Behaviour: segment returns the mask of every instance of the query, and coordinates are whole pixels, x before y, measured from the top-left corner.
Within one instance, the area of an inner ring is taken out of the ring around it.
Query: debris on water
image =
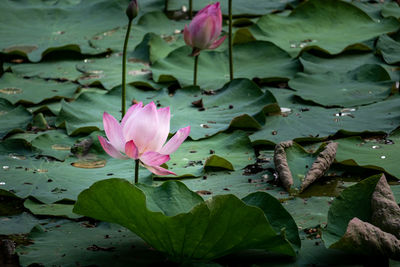
[[[72,163],[70,164],[73,166],[77,168],[91,169],[96,168],[100,168],[105,167],[106,163],[106,160],[102,159],[100,160],[94,160],[92,161],[88,160],[84,160]]]
[[[10,158],[15,159],[21,160],[25,160],[26,158],[25,156],[16,154],[14,153],[10,153],[9,156]]]
[[[386,156],[383,155],[379,158],[383,159],[386,159]]]
[[[54,150],[63,151],[69,151],[71,148],[71,146],[62,144],[55,144],[50,147]]]
[[[233,109],[235,107],[233,105],[229,105],[229,109]]]
[[[189,151],[189,153],[196,153],[198,152],[194,150],[190,150],[192,151]]]
[[[8,88],[6,88],[0,89],[0,93],[10,95],[20,94],[24,91],[23,90],[18,88],[12,87]]]
[[[356,117],[352,114],[348,112],[341,112],[334,114],[334,116],[339,117],[347,116],[353,118],[354,118]]]
[[[378,145],[373,145],[372,148],[375,149],[379,149],[381,147]]]
[[[205,128],[210,128],[210,126],[206,124],[200,124],[200,127]]]
[[[277,130],[276,132],[275,130],[270,133],[273,135],[277,135]]]
[[[0,182],[0,185],[5,185],[7,183],[3,182]]]
[[[306,112],[311,110],[308,108],[301,108],[300,111],[302,112]]]
[[[210,150],[209,153],[211,154],[215,154],[215,151],[214,150]]]
[[[204,107],[203,104],[202,97],[201,99],[194,101],[191,103],[192,105],[199,108],[203,108]]]
[[[9,112],[1,110],[0,112],[0,116],[7,114]]]
[[[202,195],[210,195],[213,193],[211,191],[205,190],[200,190],[196,191],[197,194]]]
[[[205,174],[203,177],[203,180],[206,180],[207,178],[207,176]]]
[[[36,169],[35,171],[39,173],[46,173],[49,171],[46,169]]]
[[[3,170],[9,170],[10,167],[8,166],[2,166]]]
[[[93,245],[86,248],[87,250],[92,251],[108,251],[108,252],[116,250],[115,249],[115,247],[101,247],[94,244]]]

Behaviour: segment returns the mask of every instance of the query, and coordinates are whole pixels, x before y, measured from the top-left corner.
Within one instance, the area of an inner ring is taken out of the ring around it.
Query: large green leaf
[[[395,64],[400,62],[400,42],[394,40],[388,36],[387,35],[383,35],[381,36],[380,36],[378,41],[377,44],[377,49],[379,50],[383,57],[386,62],[390,64]]]
[[[260,127],[259,122],[252,117],[263,117],[265,112],[274,112],[278,111],[274,98],[269,92],[263,93],[255,83],[245,79],[237,79],[227,84],[219,91],[214,95],[207,95],[197,88],[187,88],[176,91],[172,98],[166,90],[155,92],[147,92],[130,87],[128,87],[127,98],[130,103],[132,99],[146,103],[154,101],[162,106],[171,106],[171,132],[175,132],[179,129],[191,125],[191,130],[190,137],[195,140],[202,138],[211,136],[219,132],[225,131],[229,128],[256,129]],[[71,103],[64,102],[62,109],[57,119],[58,125],[62,125],[65,121],[65,126],[68,134],[75,135],[84,132],[90,132],[103,128],[102,121],[102,113],[105,111],[118,118],[120,117],[118,110],[120,106],[120,93],[119,88],[105,95],[89,93],[83,94],[75,101]],[[204,110],[194,107],[192,102],[202,99]],[[82,105],[92,107],[89,109],[82,109]]]
[[[2,14],[0,21],[0,29],[1,35],[7,37],[0,40],[0,50],[4,53],[15,53],[29,56],[29,60],[36,62],[41,60],[42,56],[52,51],[61,49],[77,51],[87,54],[97,54],[107,51],[103,49],[92,48],[88,40],[93,34],[127,24],[127,19],[124,13],[128,1],[120,0],[102,0],[70,2],[55,2],[35,0],[13,1],[8,0],[0,2],[0,7]]]
[[[331,106],[350,107],[368,104],[383,100],[389,96],[393,82],[385,69],[379,65],[365,65],[346,73],[330,72],[319,74],[312,74],[298,73],[295,78],[289,81],[289,86],[297,91],[295,94],[305,100],[311,101],[324,106]]]
[[[271,197],[264,193],[257,193],[246,197],[245,201],[252,204],[249,206],[239,199],[232,195],[218,196],[205,202],[200,198],[195,197],[183,183],[170,181],[164,183],[161,188],[151,187],[146,188],[144,193],[140,188],[120,179],[109,179],[95,184],[89,189],[81,193],[75,206],[74,212],[110,222],[115,222],[126,227],[140,236],[149,244],[156,249],[169,255],[172,260],[182,262],[192,259],[213,259],[240,250],[248,248],[258,248],[294,256],[295,252],[294,248],[280,231],[288,231],[288,239],[295,238],[298,242],[297,228],[294,221],[290,222],[291,217],[276,200],[268,209],[268,213],[262,212]],[[274,218],[285,218],[285,225],[290,227],[285,230],[274,221],[268,222],[269,216],[278,216]],[[174,206],[175,198],[191,199],[192,207],[185,205]],[[164,203],[154,202],[160,194],[163,195]],[[126,205],[122,203],[132,203],[132,205]]]
[[[382,8],[382,12],[381,12],[383,17],[388,17],[392,16],[396,18],[400,18],[400,8],[398,4],[394,2],[389,2]]]
[[[383,19],[377,23],[365,13],[351,4],[336,0],[310,0],[296,7],[289,16],[285,17],[269,14],[260,18],[256,25],[250,28],[253,35],[259,40],[271,41],[294,57],[298,55],[301,51],[316,48],[330,54],[338,54],[347,49],[370,50],[370,46],[362,43],[384,33],[393,32],[399,28],[400,24],[395,18]]]
[[[32,120],[32,115],[26,109],[21,106],[16,107],[4,99],[0,99],[0,138],[2,138],[8,134],[14,131],[23,131]]]
[[[13,74],[9,73],[5,73],[0,79],[0,98],[6,99],[12,103],[22,103],[37,104],[43,101],[50,100],[55,100],[65,98],[72,98],[74,94],[78,87],[76,84],[70,82],[66,82],[46,81],[42,79],[34,78],[28,79],[22,78]]]
[[[335,134],[339,132],[350,134],[365,132],[380,132],[389,133],[396,129],[400,123],[400,116],[393,111],[400,105],[400,98],[396,96],[374,104],[348,109],[338,109],[334,108],[330,109],[310,105],[293,98],[293,94],[290,90],[276,89],[271,89],[281,106],[290,109],[289,114],[267,116],[265,124],[261,130],[256,132],[249,137],[254,144],[266,144],[277,143],[289,140],[301,141],[308,140],[318,140]]]
[[[269,42],[258,41],[250,43],[238,44],[234,46],[234,52],[233,57],[235,78],[247,78],[249,79],[258,78],[262,80],[287,80],[292,77],[299,68],[297,61],[291,59],[287,53]],[[187,47],[182,47],[173,51],[165,58],[158,61],[152,65],[153,77],[156,82],[163,82],[177,80],[181,86],[188,86],[193,85],[193,77],[194,57],[188,56],[191,52],[191,48]],[[202,51],[199,56],[198,69],[198,84],[201,88],[208,89],[220,89],[229,79],[229,62],[228,51],[221,52],[213,51]]]
[[[339,143],[339,145],[336,156],[336,160],[340,163],[345,165],[356,166],[384,171],[397,178],[400,179],[400,172],[397,161],[400,147],[400,132],[398,132],[388,137],[391,141],[385,144],[385,140],[368,139],[364,140],[359,137],[353,137],[335,140]]]

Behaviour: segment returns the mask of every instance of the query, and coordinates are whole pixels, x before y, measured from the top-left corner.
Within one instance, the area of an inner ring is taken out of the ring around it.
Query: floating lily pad
[[[364,132],[372,132],[389,133],[396,129],[400,122],[400,116],[393,111],[400,103],[400,98],[396,96],[380,102],[365,106],[355,108],[335,109],[337,108],[328,109],[316,106],[312,106],[304,103],[293,98],[293,92],[282,89],[270,89],[277,98],[278,102],[281,106],[289,109],[289,111],[280,115],[267,116],[265,124],[262,129],[251,135],[250,138],[253,144],[265,144],[278,143],[283,141],[292,140],[297,142],[307,140],[319,140],[335,134],[339,132],[343,133],[352,134]]]
[[[166,260],[162,254],[151,249],[138,237],[126,229],[119,226],[106,223],[100,223],[95,226],[87,222],[78,223],[65,221],[59,221],[55,226],[46,228],[46,231],[35,229],[30,233],[29,238],[35,242],[28,246],[18,248],[19,259],[21,266],[28,266],[32,264],[42,264],[46,266],[74,266],[77,264],[84,266],[96,265],[101,266],[120,266],[118,267],[137,265],[163,265]]]
[[[235,78],[247,78],[249,79],[258,78],[265,81],[272,80],[287,80],[292,77],[300,69],[297,60],[292,60],[287,53],[269,42],[253,42],[251,43],[238,44],[234,46],[234,53],[233,55]],[[152,65],[153,79],[157,82],[165,82],[177,80],[182,87],[193,85],[193,75],[194,57],[188,56],[191,52],[191,48],[185,46],[177,49],[172,52],[165,58],[158,61]],[[220,89],[229,79],[229,60],[227,51],[222,52],[214,51],[202,51],[199,56],[198,71],[198,84],[201,88],[208,89]]]
[[[194,141],[186,141],[180,146],[178,150],[171,155],[171,160],[167,162],[168,169],[174,172],[179,176],[199,176],[204,174],[205,169],[210,168],[232,171],[241,169],[255,161],[255,155],[249,139],[246,133],[238,131],[230,134],[221,133],[207,139]],[[214,159],[213,162],[209,159]]]
[[[386,64],[377,56],[370,52],[366,53],[346,53],[340,54],[334,57],[319,57],[306,52],[300,56],[300,61],[304,68],[304,72],[308,74],[314,74],[332,72],[336,73],[336,75],[345,74],[358,68],[368,64],[377,64],[383,67],[389,74],[393,81],[397,81],[399,77],[398,71],[390,65]]]
[[[389,2],[382,8],[382,12],[381,12],[383,17],[389,17],[391,16],[396,18],[400,18],[400,9],[399,5],[395,2]]]
[[[10,73],[6,73],[1,77],[0,82],[0,98],[6,99],[12,103],[22,103],[37,104],[43,101],[50,100],[58,100],[64,98],[73,98],[75,91],[79,88],[76,84],[68,82],[47,81],[40,79],[36,78],[28,79],[22,78]]]
[[[40,223],[40,221],[36,218],[30,214],[26,212],[24,212],[18,215],[8,216],[4,216],[0,217],[0,235],[22,234],[26,234],[30,232],[34,227]]]
[[[14,132],[23,131],[32,120],[32,115],[26,109],[21,106],[16,107],[4,99],[0,99],[0,138],[2,138],[9,133]]]
[[[340,197],[333,202],[328,214],[328,224],[326,230],[323,235],[323,239],[327,247],[340,249],[358,254],[372,255],[388,257],[398,260],[400,259],[400,243],[399,236],[400,223],[399,219],[400,215],[400,209],[396,202],[384,175],[377,175],[369,178],[343,191]]]
[[[258,0],[254,0],[250,2],[245,0],[232,0],[232,12],[234,16],[253,16],[262,15],[268,13],[285,9],[286,6],[293,4],[297,1],[291,0],[272,0],[268,1]],[[184,6],[188,7],[188,1],[182,0],[169,0],[168,10],[180,10]],[[193,8],[196,12],[203,8],[210,3],[208,0],[198,0],[193,2]],[[228,5],[227,1],[221,1],[221,10],[224,15],[228,15]]]
[[[384,35],[380,36],[378,41],[377,44],[377,48],[381,53],[385,61],[390,64],[395,64],[400,62],[400,42],[394,40],[388,36],[387,35]]]
[[[214,95],[207,95],[197,88],[186,88],[182,90],[178,90],[173,97],[169,96],[168,92],[164,90],[157,92],[147,92],[130,87],[128,88],[127,97],[128,100],[134,99],[146,103],[154,101],[162,106],[171,106],[171,132],[173,133],[179,129],[191,125],[191,130],[190,137],[195,140],[213,135],[226,130],[230,127],[234,128],[249,129],[256,129],[260,127],[259,123],[254,117],[263,117],[265,113],[278,111],[277,106],[273,97],[269,92],[263,93],[255,83],[245,79],[237,79],[226,85]],[[63,107],[57,120],[58,126],[64,123],[68,134],[75,135],[84,132],[88,133],[103,128],[102,115],[104,111],[108,112],[119,119],[120,94],[120,90],[113,90],[109,94],[103,95],[90,93],[82,94],[76,101],[69,103],[63,103]],[[203,109],[194,106],[192,102],[200,100],[202,98],[203,105]],[[82,110],[82,105],[89,106],[92,108]]]
[[[345,50],[351,49],[362,50],[370,50],[373,48],[363,43],[382,34],[390,32],[394,32],[399,28],[400,23],[393,18],[383,19],[378,22],[374,20],[361,10],[351,4],[334,0],[310,0],[296,7],[289,16],[286,17],[270,14],[261,17],[257,24],[250,28],[252,34],[259,40],[264,40],[272,42],[286,51],[293,57],[297,56],[302,50],[307,50],[312,48],[320,50],[330,54],[338,54]]]
[[[56,61],[58,60],[45,61],[40,63],[29,63],[17,64],[11,65],[12,72],[20,76],[27,77],[37,77],[47,79],[55,79],[75,81],[83,74],[76,69],[76,64],[83,60],[75,60],[71,59],[69,60],[64,60]]]
[[[56,216],[65,217],[73,219],[81,218],[83,216],[80,216],[72,212],[73,206],[73,204],[62,204],[58,203],[50,204],[44,204],[38,203],[29,199],[27,199],[24,203],[25,208],[29,209],[33,214],[38,215],[45,215]]]
[[[389,75],[385,69],[378,65],[365,65],[346,73],[329,72],[321,74],[312,74],[298,73],[295,78],[289,81],[289,86],[297,91],[296,95],[306,100],[325,106],[329,106],[352,107],[360,105],[370,104],[387,98],[391,92],[391,88],[393,84]]]
[[[197,259],[207,260],[217,258],[227,254],[247,248],[257,248],[293,256],[295,255],[295,249],[299,242],[297,227],[289,214],[283,208],[278,201],[266,193],[254,193],[241,200],[232,195],[218,196],[205,202],[196,193],[192,192],[182,183],[170,181],[166,182],[160,187],[135,186],[121,179],[111,179],[94,184],[90,189],[81,193],[74,208],[74,212],[106,221],[119,223],[137,234],[154,248],[167,254],[172,260],[180,262]],[[136,205],[128,206],[117,203],[133,203]],[[158,196],[162,196],[163,202],[158,201]],[[286,232],[286,235],[278,233],[282,231]],[[194,222],[197,227],[192,227]]]
[[[159,36],[165,40],[172,41],[172,42],[182,35],[181,31],[184,29],[185,24],[189,24],[189,21],[180,20],[182,21],[171,20],[163,13],[159,11],[163,8],[164,0],[161,0],[162,4],[157,6],[159,12],[152,12],[146,13],[138,20],[137,24],[133,24],[132,27],[128,44],[128,53],[134,50],[137,45],[141,42],[147,33],[153,33]],[[126,26],[112,29],[107,29],[104,32],[96,31],[100,33],[92,37],[91,42],[96,48],[105,49],[110,49],[115,52],[122,52],[123,48],[123,43],[126,33]],[[139,3],[141,10],[143,2]],[[121,16],[125,16],[123,12]]]
[[[124,14],[127,2],[122,0],[113,1],[103,0],[97,0],[88,2],[82,1],[77,3],[67,2],[45,2],[37,0],[33,1],[17,1],[1,1],[0,8],[3,12],[0,21],[0,32],[8,38],[2,38],[0,42],[0,50],[4,53],[15,53],[25,55],[32,61],[36,62],[41,60],[43,56],[54,50],[69,50],[81,52],[85,54],[97,54],[107,51],[104,49],[98,49],[91,47],[88,39],[96,33],[127,24],[127,19]],[[49,25],[45,28],[43,25]]]
[[[336,140],[339,144],[336,160],[341,164],[353,166],[360,166],[364,168],[374,169],[384,171],[397,178],[400,179],[400,171],[397,163],[399,147],[400,147],[400,132],[397,132],[387,138],[391,141],[385,143],[385,140],[369,139],[365,140],[359,137],[352,137]]]
[[[79,82],[82,84],[88,85],[101,83],[106,89],[111,89],[122,84],[121,78],[122,58],[121,54],[113,54],[108,57],[96,59],[89,59],[84,62],[77,65],[77,69],[84,74],[79,78]],[[141,63],[129,62],[129,58],[127,64],[126,82],[142,86],[160,88],[158,85],[151,81],[151,75],[150,66],[146,63]]]
[[[0,143],[0,175],[2,184],[0,186],[2,195],[3,191],[21,198],[33,197],[41,202],[45,204],[50,204],[64,199],[75,200],[80,192],[88,187],[96,181],[112,177],[123,177],[130,181],[133,180],[134,174],[133,161],[129,160],[122,160],[110,158],[106,160],[96,155],[90,155],[84,158],[68,158],[64,162],[52,161],[48,161],[44,159],[34,159],[35,154],[28,150],[21,149],[21,144],[15,141],[11,144],[7,143]],[[150,175],[146,169],[140,169],[140,179]]]
[[[288,192],[295,193],[301,192],[323,175],[334,161],[337,145],[336,143],[323,144],[313,153],[309,153],[302,147],[292,141],[279,143],[275,148],[274,159],[275,167],[279,174],[279,177],[283,185]]]

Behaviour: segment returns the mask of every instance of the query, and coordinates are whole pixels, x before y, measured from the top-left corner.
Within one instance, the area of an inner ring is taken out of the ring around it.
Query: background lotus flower
[[[192,56],[195,56],[199,54],[201,50],[206,49],[214,49],[220,46],[225,39],[227,37],[225,36],[219,39],[217,38],[220,36],[222,28],[222,16],[219,2],[208,5],[204,8],[198,12],[189,25],[189,26],[186,25],[184,29],[184,37],[185,43],[189,46],[193,48]]]
[[[177,150],[190,133],[190,126],[180,129],[165,145],[170,129],[170,107],[161,108],[157,110],[156,105],[152,102],[145,106],[141,102],[130,107],[120,123],[112,116],[104,111],[103,118],[104,129],[108,139],[98,136],[100,142],[104,150],[112,157],[122,159],[128,159],[130,158],[141,161],[142,165],[155,174],[160,175],[176,174],[164,168],[160,167],[160,165],[170,160],[170,154]]]

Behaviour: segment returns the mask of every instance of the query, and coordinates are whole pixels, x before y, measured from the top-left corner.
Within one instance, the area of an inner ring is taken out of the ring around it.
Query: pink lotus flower
[[[222,44],[226,37],[226,36],[219,39],[217,38],[220,36],[222,28],[222,16],[219,2],[208,5],[204,8],[198,12],[189,25],[190,26],[185,25],[184,32],[184,37],[185,43],[189,46],[193,48],[192,56],[195,56],[199,54],[201,50],[206,49],[214,49],[218,47]]]
[[[190,133],[190,126],[181,129],[164,145],[167,139],[170,128],[170,108],[168,107],[157,109],[153,101],[145,106],[141,102],[130,107],[120,123],[112,116],[104,111],[103,118],[104,129],[108,139],[98,136],[100,142],[104,150],[112,157],[122,159],[139,159],[142,165],[154,174],[161,175],[176,174],[164,168],[160,167],[160,165],[170,160],[170,154],[177,150]]]

